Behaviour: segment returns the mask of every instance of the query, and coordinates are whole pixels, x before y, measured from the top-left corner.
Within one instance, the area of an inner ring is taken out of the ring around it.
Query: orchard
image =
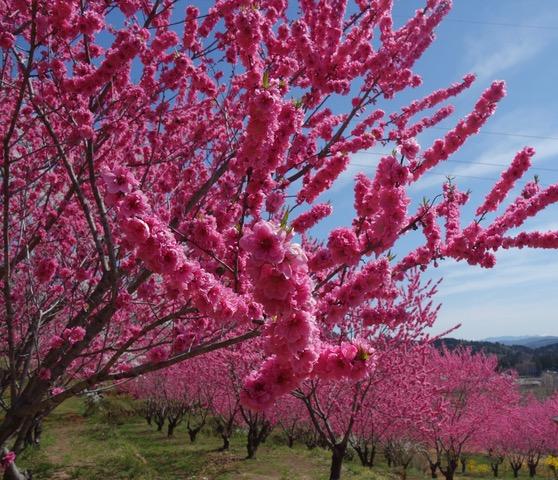
[[[490,455],[495,476],[501,463],[509,460],[515,474],[525,465],[533,476],[544,456],[556,452],[558,433],[550,418],[558,413],[558,401],[521,397],[516,391],[514,373],[497,370],[496,359],[466,350],[440,352],[432,347],[429,333],[438,313],[437,285],[421,275],[449,258],[484,268],[497,268],[495,251],[514,248],[558,248],[558,231],[524,231],[524,223],[558,201],[558,183],[544,187],[536,180],[528,181],[516,197],[510,194],[529,169],[536,151],[528,146],[518,151],[484,199],[459,189],[455,181],[441,182],[438,196],[417,203],[409,190],[475,136],[494,114],[507,92],[503,80],[487,84],[466,115],[432,143],[419,145],[418,137],[448,119],[454,110],[451,102],[476,82],[473,74],[400,107],[397,100],[424,82],[413,69],[451,8],[451,0],[428,0],[401,27],[394,27],[393,0],[218,0],[191,6],[176,0],[0,0],[1,193],[0,454],[5,480],[31,478],[16,465],[18,456],[32,445],[41,424],[63,401],[95,391],[122,391],[135,398],[141,415],[171,438],[176,429],[186,428],[193,443],[201,430],[212,424],[226,451],[235,430],[246,431],[247,456],[252,458],[271,432],[283,431],[289,445],[299,442],[331,452],[330,480],[338,480],[348,451],[355,451],[364,466],[372,467],[378,451],[405,471],[414,457],[427,457],[433,477],[439,473],[449,480],[472,451]],[[372,176],[360,173],[353,178],[353,209],[346,214],[346,225],[327,226],[337,204],[323,199],[348,170],[355,155],[378,146],[391,153],[381,157]]]

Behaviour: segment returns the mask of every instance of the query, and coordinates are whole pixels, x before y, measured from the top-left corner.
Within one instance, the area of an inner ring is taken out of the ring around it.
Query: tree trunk
[[[457,470],[458,464],[458,460],[453,458],[448,459],[448,460],[446,469],[440,469],[443,474],[445,478],[445,480],[453,480],[454,478],[455,471]]]
[[[34,430],[34,437],[33,441],[36,446],[40,445],[43,428],[42,424],[42,420],[39,420],[36,424],[33,430]]]
[[[439,462],[433,462],[429,460],[429,466],[431,474],[431,478],[433,479],[437,479],[437,470],[439,466]]]
[[[169,421],[168,423],[167,432],[167,437],[172,437],[174,433],[174,430],[176,426],[176,423],[174,422]]]
[[[466,473],[467,459],[468,458],[462,457],[460,458],[461,468],[461,473],[464,474]]]
[[[289,448],[293,448],[294,444],[294,437],[292,435],[288,435],[287,438],[287,444]]]
[[[537,464],[530,462],[528,464],[529,473],[529,477],[531,477],[531,478],[536,476]]]
[[[158,432],[162,431],[165,421],[165,417],[157,416],[155,418],[155,422],[157,426],[157,430]]]
[[[330,471],[330,475],[329,480],[341,480],[341,471],[344,457],[346,452],[347,446],[344,444],[338,444],[333,446],[332,451],[332,459]]]
[[[518,478],[519,471],[521,467],[522,466],[516,466],[512,465],[511,467],[512,469],[514,478]]]
[[[188,433],[191,443],[195,443],[197,436],[201,429],[201,427],[198,427],[193,429],[189,427],[188,428]]]
[[[353,447],[357,454],[361,462],[362,466],[366,466],[371,468],[374,466],[374,462],[376,450],[375,446],[370,447],[366,446],[363,447],[358,445],[354,445]]]
[[[258,446],[249,433],[247,443],[247,459],[253,459],[255,456],[257,449]]]
[[[499,464],[495,463],[492,463],[491,466],[492,471],[495,478],[498,477],[499,468]]]
[[[450,468],[446,469],[448,470],[443,471],[444,476],[445,480],[452,480],[454,479],[454,475],[455,471]]]
[[[222,451],[224,451],[229,450],[230,444],[229,436],[223,433],[222,432],[221,437],[223,441],[223,446],[219,449]]]

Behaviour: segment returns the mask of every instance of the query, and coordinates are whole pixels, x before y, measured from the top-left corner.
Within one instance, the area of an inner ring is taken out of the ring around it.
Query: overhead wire
[[[535,25],[523,24],[504,22],[495,22],[479,20],[469,19],[447,18],[443,22],[458,23],[469,24],[484,25],[504,27],[532,29],[554,31],[558,31],[558,26],[548,25]],[[393,15],[393,18],[402,19],[408,19],[408,16],[398,15]]]
[[[468,161],[462,160],[458,160],[448,159],[443,162],[470,164],[475,165],[492,166],[505,168],[509,167],[509,164],[503,164],[487,162]],[[536,170],[550,172],[558,173],[558,169],[545,167],[531,166],[529,170]],[[392,155],[388,152],[368,152],[359,152],[359,154],[379,156]],[[353,163],[353,165],[362,166],[368,166],[368,165]]]
[[[526,134],[505,132],[487,131],[481,131],[477,134],[484,135],[492,135],[512,137],[525,138],[547,140],[554,140],[558,141],[558,137],[545,136]],[[452,130],[451,128],[435,126],[430,127],[430,129],[446,131]]]

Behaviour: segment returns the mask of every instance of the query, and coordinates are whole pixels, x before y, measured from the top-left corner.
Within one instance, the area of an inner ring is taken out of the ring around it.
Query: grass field
[[[232,439],[230,452],[219,452],[220,440],[209,432],[202,432],[195,443],[191,444],[184,428],[178,427],[173,438],[168,439],[163,432],[157,432],[141,418],[134,416],[126,419],[119,425],[109,424],[104,416],[94,415],[87,418],[83,416],[84,407],[80,400],[72,399],[61,406],[46,420],[41,447],[27,449],[18,459],[18,466],[33,470],[34,480],[49,479],[68,480],[72,479],[89,480],[111,479],[150,480],[268,480],[324,480],[328,478],[329,452],[320,449],[308,450],[303,445],[290,449],[283,445],[279,433],[273,434],[259,450],[256,459],[245,460],[244,436],[240,432]],[[345,462],[343,478],[347,480],[396,480],[402,478],[399,472],[389,470],[385,464],[380,464],[372,469],[361,467],[356,460]],[[418,468],[411,468],[408,473],[408,480],[428,479]],[[551,474],[545,467],[540,466],[541,478],[552,479]],[[456,478],[484,478],[482,474],[472,474]],[[510,478],[509,472],[504,472],[504,478]],[[526,472],[522,472],[522,478],[528,478]]]

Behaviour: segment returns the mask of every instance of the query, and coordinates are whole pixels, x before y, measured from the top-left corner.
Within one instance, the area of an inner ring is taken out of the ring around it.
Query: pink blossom
[[[131,243],[136,245],[144,243],[150,236],[150,229],[147,223],[142,220],[138,218],[132,218],[125,220],[122,224],[122,228],[127,238]]]
[[[0,465],[5,469],[6,469],[15,462],[16,456],[16,454],[12,451],[8,451],[8,452],[4,454],[0,460]]]
[[[169,353],[167,349],[163,346],[159,346],[150,350],[147,355],[149,361],[153,363],[158,363],[163,361],[167,359],[169,355]]]
[[[328,216],[332,213],[332,206],[329,204],[316,204],[308,211],[300,215],[292,222],[292,226],[294,230],[298,233],[304,233],[318,223],[319,221]]]
[[[133,192],[126,195],[121,203],[120,208],[120,214],[125,217],[137,216],[141,215],[147,211],[148,205],[147,199],[145,195],[141,192],[137,190]]]
[[[283,259],[285,255],[284,240],[284,234],[277,230],[273,225],[268,222],[263,221],[259,221],[241,238],[240,245],[243,249],[251,254],[255,261],[260,262],[267,262],[275,264],[280,263]]]
[[[101,175],[105,183],[108,192],[112,194],[121,193],[130,193],[137,182],[129,171],[123,167],[118,166],[110,170],[106,169],[102,171]]]
[[[11,33],[5,31],[1,33],[0,34],[0,48],[2,48],[6,50],[12,47],[14,43],[15,38],[14,37]]]
[[[40,261],[35,272],[38,280],[43,283],[50,281],[54,276],[58,267],[58,264],[56,260],[51,258],[45,258]]]
[[[62,335],[70,344],[74,344],[82,340],[85,336],[86,332],[84,328],[80,327],[72,327],[74,328],[65,329]]]
[[[344,264],[353,265],[358,263],[361,255],[359,242],[353,230],[346,228],[337,228],[330,233],[327,246],[331,252],[334,261],[340,264]]]
[[[50,348],[54,349],[59,348],[63,345],[64,345],[65,340],[61,336],[55,335],[50,338],[49,344],[49,348]]]

